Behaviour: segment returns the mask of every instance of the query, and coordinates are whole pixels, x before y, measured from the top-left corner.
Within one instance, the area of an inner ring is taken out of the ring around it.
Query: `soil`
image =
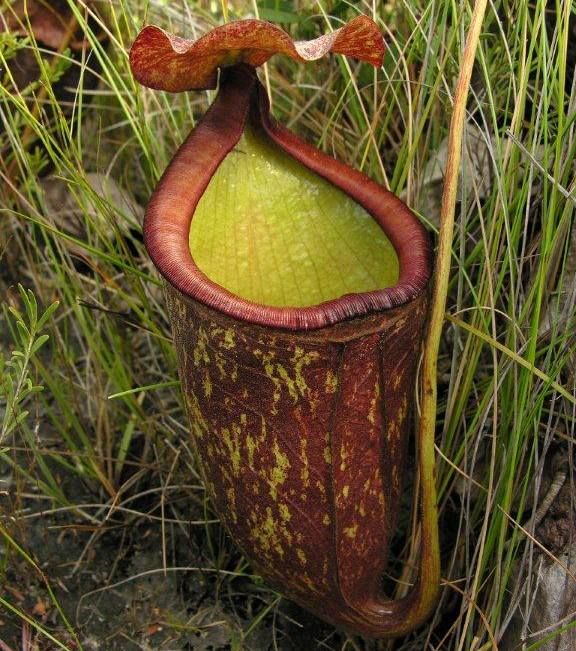
[[[576,492],[569,476],[562,487],[536,532],[537,540],[550,552],[556,555],[562,553],[569,545],[574,543],[576,535],[575,527],[576,519]]]
[[[41,621],[44,627],[72,650],[79,645],[67,631],[46,587],[46,576],[61,607],[77,634],[85,651],[130,651],[140,649],[214,651],[230,649],[294,651],[304,649],[339,649],[343,639],[332,628],[284,599],[268,611],[249,637],[240,643],[241,635],[278,597],[248,573],[232,580],[209,569],[214,566],[207,557],[204,529],[168,524],[163,545],[161,523],[138,517],[128,518],[112,515],[104,526],[88,527],[86,521],[69,512],[39,513],[37,501],[29,498],[19,510],[35,516],[28,519],[19,517],[10,533],[35,561],[38,571],[12,550],[6,549],[8,564],[2,593],[12,605]],[[2,651],[24,649],[23,638],[36,636],[21,619],[3,610],[0,614],[0,643]],[[38,649],[49,651],[57,647],[38,634]],[[237,553],[227,563],[228,569],[243,564]],[[9,498],[4,496],[2,510],[7,514]],[[166,550],[167,572],[163,571],[163,546]],[[210,525],[215,536],[222,535],[217,525]],[[202,519],[202,513],[190,513],[190,519]]]

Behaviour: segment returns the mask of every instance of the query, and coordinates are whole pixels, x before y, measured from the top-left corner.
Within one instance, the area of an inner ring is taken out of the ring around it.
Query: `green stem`
[[[437,409],[437,363],[440,341],[444,320],[451,263],[455,210],[465,113],[472,70],[488,0],[475,0],[471,22],[463,54],[460,73],[456,89],[448,142],[448,153],[442,201],[438,250],[429,325],[424,350],[422,376],[422,394],[421,413],[418,430],[421,485],[422,538],[420,592],[420,602],[418,610],[423,614],[428,612],[434,605],[438,594],[440,578],[440,557],[438,535],[437,496],[435,481],[435,436]]]

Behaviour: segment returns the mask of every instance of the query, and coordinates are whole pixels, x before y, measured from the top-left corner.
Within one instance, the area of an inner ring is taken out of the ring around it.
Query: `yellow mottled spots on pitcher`
[[[276,364],[276,372],[284,384],[287,389],[290,396],[295,404],[298,400],[298,393],[297,386],[295,382],[289,374],[285,367],[280,364]]]
[[[345,472],[347,465],[346,461],[349,456],[349,454],[345,447],[344,443],[341,444],[340,455],[341,462],[340,465],[340,470]]]
[[[358,524],[355,524],[352,526],[344,528],[344,533],[348,538],[353,539],[356,537],[358,528]]]
[[[278,479],[278,483],[284,483],[286,479],[287,473],[288,468],[290,468],[290,463],[287,455],[281,451],[276,440],[274,443],[273,450],[274,457],[276,462],[276,466],[273,470],[272,475]]]
[[[300,347],[296,346],[294,354],[290,361],[291,361],[294,367],[294,381],[300,393],[303,397],[307,394],[308,388],[304,377],[303,376],[302,372],[305,367],[313,363],[319,357],[319,353],[314,351],[307,353]]]
[[[253,525],[250,531],[250,537],[260,548],[264,554],[269,556],[271,552],[275,552],[280,558],[284,558],[284,552],[279,535],[279,530],[278,523],[273,517],[271,507],[266,507],[266,515],[263,519],[258,513],[254,512],[250,515],[250,520]]]
[[[283,346],[282,342],[278,344],[278,340],[277,336],[266,334],[267,335],[262,335],[258,337],[257,342],[260,345],[270,349],[276,348],[279,345],[281,347]]]
[[[291,520],[291,516],[288,505],[283,503],[279,505],[279,510],[280,516],[283,522],[286,523],[290,521]]]
[[[307,439],[303,438],[300,441],[300,459],[302,463],[302,467],[300,475],[304,487],[307,488],[310,486],[310,474],[309,463],[307,455]]]
[[[258,438],[259,443],[267,444],[267,429],[265,417],[261,416],[261,432],[259,437]]]
[[[318,391],[314,389],[314,397],[310,396],[308,400],[308,402],[313,419],[317,413],[317,409],[320,404],[320,400],[318,397]]]
[[[169,311],[172,313],[172,319],[174,322],[186,320],[188,317],[188,312],[187,307],[185,303],[176,299],[172,292],[166,292],[165,295]],[[174,318],[175,314],[178,318]]]
[[[400,386],[403,380],[404,375],[404,371],[401,367],[397,367],[394,376],[392,384],[395,391],[396,390],[400,387]]]
[[[344,498],[348,498],[350,487],[349,485],[345,485],[343,488],[342,493]]]
[[[288,471],[291,465],[288,457],[280,448],[277,441],[275,439],[273,446],[274,465],[268,473],[264,470],[260,473],[268,482],[270,495],[275,502],[278,497],[278,487],[286,482]]]
[[[326,464],[330,465],[332,462],[331,438],[330,432],[325,432],[324,436],[325,446],[323,452],[323,457]]]
[[[201,411],[197,397],[192,391],[186,391],[186,402],[188,410],[193,433],[198,439],[202,439],[204,435],[209,433],[210,430],[208,424]]]
[[[379,403],[380,393],[380,383],[379,378],[377,378],[374,387],[374,389],[369,408],[368,413],[368,419],[371,424],[375,424],[376,420],[376,416]]]
[[[229,350],[235,347],[235,342],[236,334],[233,328],[225,328],[214,322],[210,322],[209,327],[209,333],[212,340],[219,348],[223,348]]]
[[[248,464],[250,469],[254,470],[254,459],[255,451],[257,446],[256,442],[254,438],[248,434],[246,437],[246,446],[248,457]]]
[[[280,378],[277,377],[275,373],[275,365],[272,361],[275,355],[273,351],[266,353],[259,349],[253,349],[254,356],[261,361],[266,375],[272,382],[274,387],[273,396],[272,395],[273,402],[271,412],[274,415],[278,413],[277,404],[279,402],[281,395],[281,383]]]
[[[223,347],[229,350],[236,346],[236,331],[232,328],[227,328],[224,335]]]
[[[400,434],[400,430],[397,422],[393,420],[388,424],[387,437],[388,442],[396,442],[399,438]]]
[[[322,503],[326,503],[326,488],[323,482],[319,480],[317,480],[315,484],[315,485],[319,492]]]
[[[206,369],[202,383],[203,385],[204,393],[206,398],[210,398],[211,397],[213,388],[209,372]]]
[[[222,428],[221,435],[227,449],[227,455],[232,464],[232,468],[234,476],[238,476],[240,472],[241,462],[241,445],[243,433],[243,430],[246,426],[246,414],[241,414],[240,419],[240,424],[236,423],[232,423],[230,428]]]
[[[197,340],[193,350],[194,365],[197,367],[210,364],[210,358],[208,352],[208,337],[204,327],[198,327],[198,333]]]
[[[298,402],[300,397],[307,397],[309,392],[308,387],[303,374],[303,369],[320,356],[317,352],[311,352],[307,353],[301,348],[297,346],[293,356],[289,359],[291,365],[288,370],[285,365],[275,361],[275,354],[273,351],[265,352],[259,349],[253,350],[254,354],[262,363],[266,376],[272,381],[274,388],[272,413],[276,415],[277,411],[276,404],[281,399],[282,390],[286,390],[294,403]]]
[[[305,553],[303,549],[297,548],[296,552],[297,554],[298,559],[300,560],[301,564],[305,566],[307,563],[307,558]]]
[[[307,573],[304,573],[301,579],[306,586],[307,586],[308,590],[315,594],[319,593],[318,587],[317,586]]]
[[[223,357],[221,353],[215,353],[215,363],[217,368],[218,368],[220,380],[227,378],[226,361],[224,357]]]
[[[325,387],[326,393],[331,394],[337,393],[338,385],[338,377],[333,371],[329,369],[326,376]]]

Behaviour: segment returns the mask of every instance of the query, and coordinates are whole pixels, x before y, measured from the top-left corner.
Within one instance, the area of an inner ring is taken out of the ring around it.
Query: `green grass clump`
[[[141,210],[173,152],[211,101],[211,92],[170,96],[136,87],[128,68],[127,49],[144,22],[153,22],[191,38],[222,22],[224,7],[232,19],[256,14],[277,21],[299,38],[310,38],[362,10],[376,18],[389,45],[382,71],[336,58],[305,67],[274,58],[263,72],[278,119],[319,147],[362,170],[405,198],[434,232],[454,85],[470,12],[469,4],[412,0],[387,3],[301,2],[120,1],[112,3],[69,3],[90,47],[82,52],[65,43],[56,55],[29,37],[0,34],[0,287],[5,307],[1,319],[0,460],[2,474],[1,583],[0,619],[41,637],[43,648],[79,648],[88,629],[83,605],[150,576],[178,577],[177,589],[194,608],[160,606],[145,620],[177,639],[220,632],[231,648],[262,648],[264,638],[279,646],[291,615],[287,605],[256,579],[211,516],[187,441],[187,429],[160,282],[143,249],[140,231]],[[389,649],[492,650],[513,628],[525,637],[527,649],[537,648],[539,637],[529,624],[538,558],[552,564],[560,553],[536,522],[559,458],[567,489],[571,489],[576,397],[574,220],[576,83],[574,77],[574,14],[570,3],[496,1],[489,6],[478,51],[468,111],[447,317],[439,364],[439,417],[437,435],[444,588],[439,610],[426,626]],[[69,531],[81,542],[61,573],[37,562],[40,516],[46,546],[62,542]],[[110,560],[76,605],[67,600],[66,587],[107,548]],[[24,54],[37,69],[37,80],[18,89],[15,64]],[[372,649],[371,644],[328,632],[324,648]],[[144,567],[130,559],[145,539],[153,540],[159,555]],[[127,648],[156,633],[127,625],[117,648]],[[112,178],[128,199],[103,189],[102,178]],[[412,580],[409,548],[397,563],[408,561],[402,579]],[[208,596],[195,602],[190,586],[202,586]],[[571,622],[569,616],[544,634],[556,635]],[[182,549],[195,549],[182,566]],[[44,617],[36,598],[54,615]]]

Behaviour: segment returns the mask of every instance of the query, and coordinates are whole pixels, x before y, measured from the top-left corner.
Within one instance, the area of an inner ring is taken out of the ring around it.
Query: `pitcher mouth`
[[[222,72],[219,95],[202,120],[179,149],[160,181],[148,205],[144,225],[145,245],[155,265],[166,280],[183,294],[242,322],[289,330],[314,330],[354,318],[401,306],[416,298],[425,290],[431,275],[432,254],[429,236],[415,215],[399,198],[361,173],[308,145],[270,117],[267,97],[252,68],[241,64]],[[335,299],[304,307],[276,307],[253,302],[229,291],[209,278],[197,265],[190,251],[189,242],[190,227],[195,210],[210,181],[223,160],[238,143],[248,123],[299,163],[341,190],[366,210],[380,226],[394,247],[399,263],[399,277],[394,285],[372,291],[345,294]]]

